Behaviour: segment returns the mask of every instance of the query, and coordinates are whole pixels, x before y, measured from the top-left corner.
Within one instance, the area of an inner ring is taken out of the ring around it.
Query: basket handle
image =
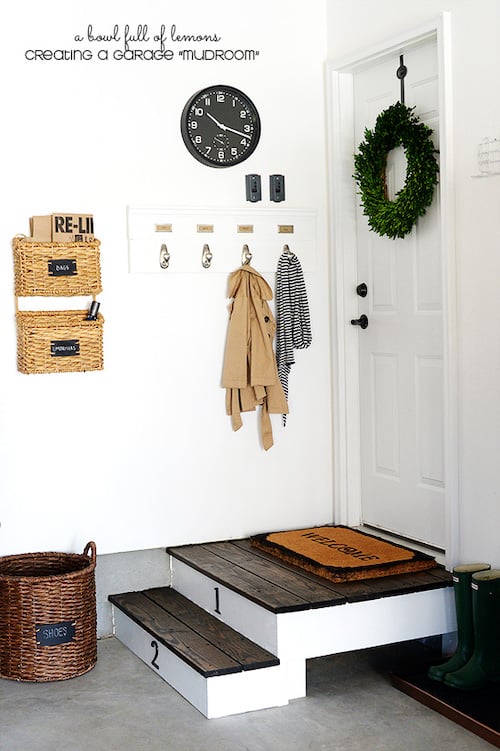
[[[88,555],[90,549],[91,555],[91,560],[95,565],[96,559],[96,545],[94,541],[89,541],[86,545],[84,549],[83,555]]]

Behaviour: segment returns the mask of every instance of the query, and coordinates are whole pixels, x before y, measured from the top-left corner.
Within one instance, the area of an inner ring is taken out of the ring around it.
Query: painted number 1
[[[221,614],[220,607],[220,600],[219,589],[220,588],[216,587],[214,588],[215,594],[215,607],[214,612],[218,614]]]

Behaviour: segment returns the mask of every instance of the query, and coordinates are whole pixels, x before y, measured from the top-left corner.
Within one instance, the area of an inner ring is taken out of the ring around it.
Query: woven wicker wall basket
[[[18,311],[16,315],[17,325],[17,365],[20,372],[28,374],[35,373],[77,372],[99,370],[103,370],[103,327],[104,319],[100,313],[96,320],[86,320],[87,310],[73,311]]]
[[[94,542],[88,542],[82,554],[47,552],[7,556],[0,558],[0,677],[22,681],[40,682],[62,680],[84,674],[93,668],[97,658],[95,577],[96,547]]]
[[[98,239],[88,242],[70,242],[66,243],[48,242],[44,243],[18,235],[13,240],[15,283],[15,294],[19,296],[64,296],[98,294],[102,291],[100,264],[100,243]]]

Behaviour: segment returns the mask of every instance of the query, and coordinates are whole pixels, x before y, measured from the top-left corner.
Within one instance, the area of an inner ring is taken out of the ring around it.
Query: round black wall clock
[[[257,109],[249,97],[241,91],[233,87],[225,85],[213,85],[196,92],[187,102],[181,115],[181,131],[184,142],[190,153],[203,164],[214,167],[228,167],[244,162],[254,151],[260,139],[260,119]]]

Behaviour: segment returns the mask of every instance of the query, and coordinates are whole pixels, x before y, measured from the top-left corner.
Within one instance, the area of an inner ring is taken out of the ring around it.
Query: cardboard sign
[[[94,227],[93,216],[89,214],[52,214],[44,216],[34,216],[30,218],[30,233],[32,239],[41,242],[88,242],[94,240]]]

